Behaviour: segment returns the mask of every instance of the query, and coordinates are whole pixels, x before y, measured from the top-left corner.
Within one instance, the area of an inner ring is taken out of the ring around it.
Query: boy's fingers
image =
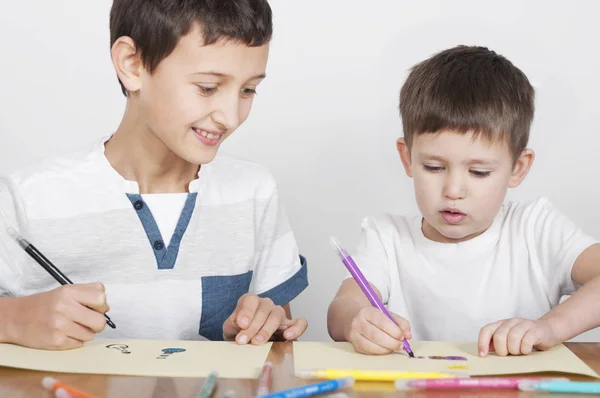
[[[222,328],[223,330],[223,335],[225,340],[233,340],[240,330],[235,324],[235,313],[233,313],[224,323]]]
[[[410,323],[405,319],[393,313],[390,313],[394,320],[402,330],[405,338],[409,339],[412,338],[411,329]]]
[[[499,334],[497,330],[496,333],[492,336],[492,340],[495,348],[495,352],[497,356],[507,356],[508,354],[507,342],[507,338],[506,334],[501,333]]]
[[[98,333],[104,330],[106,326],[106,320],[103,314],[83,306],[79,305],[73,305],[70,309],[71,320],[87,328],[94,333]]]
[[[280,307],[275,307],[271,312],[267,318],[263,325],[258,332],[252,339],[252,343],[260,345],[266,343],[277,330],[283,318],[285,318],[285,314],[284,310]]]
[[[236,340],[239,344],[246,344],[254,338],[254,337],[264,325],[274,307],[271,301],[267,299],[261,300],[252,317],[248,316],[249,322],[249,326],[245,328],[237,335]],[[245,317],[243,308],[238,316],[238,319]]]
[[[400,350],[402,346],[402,336],[400,339],[393,337],[388,333],[382,330],[376,325],[372,324],[367,321],[367,323],[360,332],[364,337],[378,345],[390,351]]]
[[[501,356],[506,356],[509,354],[508,347],[508,334],[511,328],[521,320],[514,318],[507,320],[503,321],[500,325],[496,330],[492,338],[494,344],[495,350],[496,355]]]
[[[100,282],[92,282],[90,283],[79,283],[71,285],[69,285],[73,288],[80,288],[97,290],[103,292],[105,292],[105,285]]]
[[[103,314],[108,311],[105,292],[96,288],[95,287],[97,284],[91,284],[86,285],[71,285],[73,286],[68,294],[72,295],[73,299],[79,303],[96,311]],[[95,288],[90,288],[90,286],[94,286]]]
[[[306,330],[308,326],[307,320],[301,318],[294,320],[294,323],[287,328],[283,334],[284,338],[287,340],[292,340],[296,339],[302,335]]]
[[[380,311],[374,308],[372,308],[376,311],[370,311],[364,315],[366,315],[366,320],[373,325],[378,329],[388,334],[392,338],[397,340],[401,340],[404,336],[402,329]]]
[[[74,322],[70,322],[65,331],[65,334],[71,338],[82,342],[89,341],[93,339],[95,335],[95,332],[88,328],[80,324]]]
[[[80,347],[84,341],[89,341],[95,335],[92,331],[64,317],[59,317],[53,321],[53,331],[48,334],[49,341],[48,342],[49,348],[55,350],[65,350]]]
[[[105,292],[105,287],[103,283],[97,282],[92,284],[94,288],[102,292]]]
[[[282,320],[280,325],[279,326],[278,330],[281,331],[287,330],[289,328],[295,325],[297,321],[297,319],[288,319],[286,314]]]
[[[230,322],[232,325],[237,326],[236,323],[237,316],[238,312],[237,308],[236,308],[227,319],[226,322]]]
[[[363,335],[359,333],[355,336],[354,346],[356,351],[364,354],[375,355],[383,355],[388,354],[393,351],[379,345]]]
[[[497,321],[497,322],[486,325],[480,330],[478,341],[478,351],[481,358],[487,356],[490,350],[490,346],[492,339],[492,337],[498,328],[499,328],[503,321]]]
[[[236,310],[237,314],[235,320],[235,325],[241,329],[247,329],[250,325],[250,323],[254,317],[256,311],[259,306],[260,300],[258,296],[251,294],[245,294],[238,300],[238,304]]]
[[[525,335],[528,331],[531,325],[526,322],[521,322],[513,326],[509,331],[507,335],[507,349],[510,354],[515,355],[519,355],[522,353],[521,350],[522,341]]]
[[[533,350],[534,346],[539,343],[540,340],[537,333],[536,333],[535,329],[529,329],[522,338],[520,350],[522,354],[527,355],[534,351]]]
[[[64,350],[68,350],[78,348],[82,346],[83,345],[83,341],[71,337],[67,337],[63,343],[59,346],[53,347],[53,349]]]

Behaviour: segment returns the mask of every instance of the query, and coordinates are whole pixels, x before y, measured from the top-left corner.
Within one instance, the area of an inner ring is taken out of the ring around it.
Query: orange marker
[[[69,395],[66,395],[71,398],[96,398],[91,395],[81,391],[73,387],[61,382],[54,378],[50,377],[45,377],[42,381],[42,385],[48,390],[54,391],[58,396],[65,397],[65,393]]]

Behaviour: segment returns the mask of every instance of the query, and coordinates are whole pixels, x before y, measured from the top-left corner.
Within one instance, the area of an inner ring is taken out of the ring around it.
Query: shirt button
[[[134,203],[134,208],[139,211],[140,210],[144,207],[144,202],[140,200],[139,200]]]
[[[156,250],[162,250],[164,247],[164,243],[162,241],[158,240],[159,241],[155,241],[153,245]]]

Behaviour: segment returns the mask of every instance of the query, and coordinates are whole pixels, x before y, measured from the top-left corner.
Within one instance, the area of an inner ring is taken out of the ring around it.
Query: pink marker
[[[272,370],[273,366],[271,362],[265,362],[263,366],[262,370],[259,376],[257,384],[258,384],[256,397],[260,397],[270,394],[271,390],[272,374]]]
[[[499,377],[493,378],[482,377],[478,378],[459,378],[437,379],[428,379],[408,380],[402,379],[396,380],[395,384],[396,390],[425,389],[499,389],[518,390],[519,382],[530,381],[568,381],[568,378],[530,378],[508,377]]]

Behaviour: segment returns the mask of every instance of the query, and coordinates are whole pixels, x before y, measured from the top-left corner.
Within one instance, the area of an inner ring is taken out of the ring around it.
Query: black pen
[[[68,278],[45,257],[35,246],[22,237],[13,229],[9,227],[6,232],[40,265],[62,285],[73,284],[73,282]],[[107,324],[114,329],[117,328],[108,315],[104,314]]]

